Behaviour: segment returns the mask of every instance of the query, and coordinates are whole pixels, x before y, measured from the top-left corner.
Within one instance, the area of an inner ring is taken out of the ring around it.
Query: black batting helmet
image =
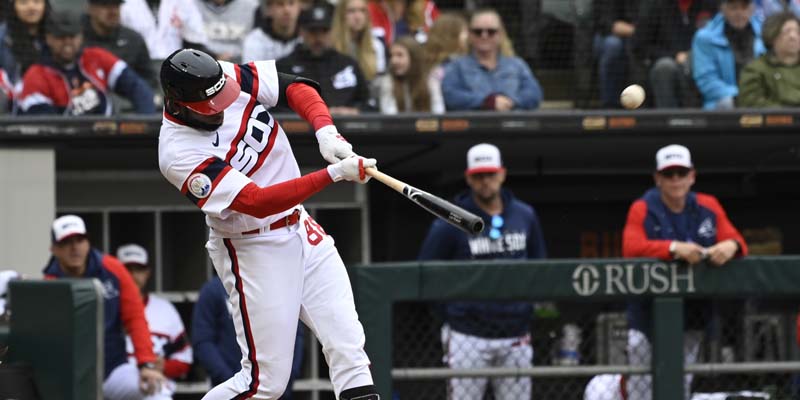
[[[229,106],[238,96],[241,90],[239,84],[224,73],[218,61],[209,55],[201,51],[193,49],[182,49],[176,51],[166,58],[162,64],[160,74],[161,85],[166,98],[174,101],[179,105],[186,107],[197,113],[205,115],[211,115],[219,113]]]

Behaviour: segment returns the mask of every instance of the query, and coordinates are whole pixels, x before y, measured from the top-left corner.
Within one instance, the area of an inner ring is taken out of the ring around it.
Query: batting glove
[[[366,158],[354,155],[339,162],[332,164],[327,167],[328,172],[334,182],[344,180],[356,182],[363,184],[369,181],[372,178],[366,174],[365,168],[375,167],[377,163],[376,159],[370,158]]]
[[[339,162],[355,154],[352,149],[352,145],[339,133],[334,125],[328,125],[317,130],[315,134],[319,144],[320,153],[325,160],[332,164]]]

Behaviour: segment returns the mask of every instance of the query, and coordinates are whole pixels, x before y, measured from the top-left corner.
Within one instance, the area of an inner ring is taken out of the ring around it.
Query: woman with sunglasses
[[[447,110],[494,110],[498,111],[521,110],[532,110],[538,108],[543,96],[541,87],[528,66],[521,58],[515,56],[499,15],[494,9],[484,9],[474,12],[469,23],[469,37],[470,53],[453,61],[447,65],[442,83],[442,89]]]
[[[506,175],[499,149],[493,145],[485,143],[473,146],[467,153],[467,168],[465,175],[469,190],[456,197],[454,203],[482,217],[487,228],[479,235],[469,235],[441,220],[434,221],[420,251],[419,260],[481,260],[504,259],[533,259],[546,257],[546,249],[538,217],[532,206],[519,200],[509,191],[502,188]],[[519,368],[531,367],[533,353],[530,331],[532,304],[528,302],[452,302],[441,305],[445,321],[441,331],[445,354],[445,364],[454,369],[496,367]],[[530,377],[493,377],[491,384],[496,400],[530,399],[532,385]],[[467,400],[483,400],[489,378],[451,378],[448,383],[448,399]]]
[[[744,239],[728,218],[719,201],[712,195],[690,191],[696,176],[689,150],[681,145],[669,145],[659,150],[656,155],[655,187],[649,190],[631,205],[623,234],[623,257],[657,258],[665,261],[678,260],[693,265],[705,260],[715,266],[720,266],[737,256],[746,256],[748,252]],[[637,300],[628,303],[628,354],[630,363],[636,365],[650,365],[651,359],[650,335],[651,319],[649,301]],[[696,363],[703,334],[711,318],[711,303],[703,300],[692,300],[686,302],[684,315],[694,317],[683,322],[686,329],[684,341],[685,363]],[[629,400],[651,399],[651,377],[647,375],[632,375],[627,380]],[[689,398],[692,376],[688,374],[685,379],[685,398]]]

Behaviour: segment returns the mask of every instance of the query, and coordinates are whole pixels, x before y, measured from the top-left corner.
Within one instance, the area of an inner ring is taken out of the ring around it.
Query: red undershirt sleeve
[[[326,168],[317,171],[295,179],[262,188],[254,183],[250,183],[243,188],[236,197],[230,207],[232,210],[259,218],[263,218],[287,210],[296,205],[301,203],[333,182]]]
[[[315,131],[327,125],[333,125],[333,121],[327,106],[315,88],[305,84],[297,82],[289,85],[286,89],[287,102],[290,108],[313,126]]]

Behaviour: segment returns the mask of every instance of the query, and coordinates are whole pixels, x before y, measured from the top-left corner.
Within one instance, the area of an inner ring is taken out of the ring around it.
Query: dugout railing
[[[701,298],[735,298],[745,297],[767,299],[800,300],[800,256],[776,256],[771,257],[751,257],[732,261],[722,267],[699,266],[689,267],[680,263],[641,259],[586,259],[531,261],[393,263],[358,266],[351,271],[358,311],[366,332],[366,348],[370,356],[374,378],[383,397],[392,398],[394,386],[406,380],[443,379],[449,377],[527,375],[541,378],[565,376],[585,376],[606,373],[637,374],[652,372],[653,399],[658,400],[675,400],[683,397],[683,377],[685,372],[697,374],[759,374],[800,372],[800,364],[795,356],[790,359],[767,362],[707,362],[685,366],[683,358],[683,304],[685,300]],[[397,332],[394,318],[395,306],[404,302],[438,302],[450,300],[480,300],[573,301],[590,303],[627,300],[634,298],[652,298],[653,324],[652,344],[653,356],[651,366],[609,365],[544,366],[516,369],[452,370],[442,366],[427,368],[398,368],[393,361],[397,356],[394,336]],[[574,392],[570,398],[578,398]]]

